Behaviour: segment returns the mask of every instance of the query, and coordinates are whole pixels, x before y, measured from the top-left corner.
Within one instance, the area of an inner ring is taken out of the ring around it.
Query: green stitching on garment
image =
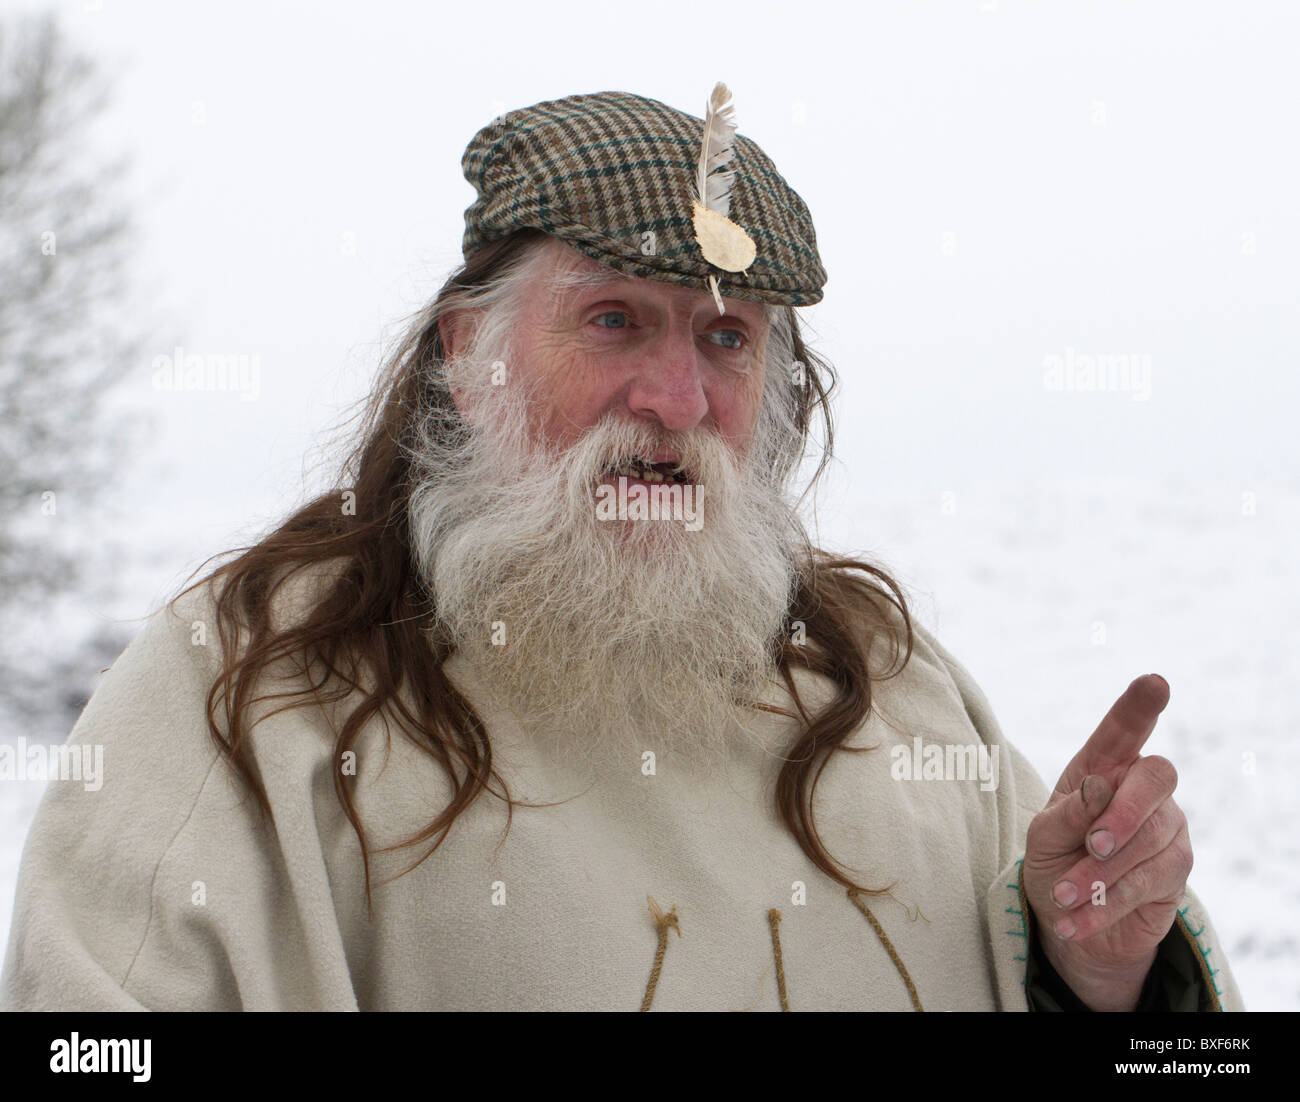
[[[1220,970],[1210,968],[1208,964],[1208,957],[1214,949],[1202,947],[1199,939],[1205,928],[1204,923],[1198,931],[1192,931],[1186,916],[1190,905],[1176,911],[1187,933],[1193,938],[1205,964],[1208,976],[1217,996],[1221,999],[1224,993],[1214,978]]]
[[[1024,938],[1028,942],[1027,926],[1023,906],[1009,906],[1004,913],[1019,915],[1021,930],[1008,930],[1004,932],[1009,936],[1016,936]],[[1016,894],[1015,904],[1022,904],[1021,884],[1017,882],[1005,886]],[[1023,857],[1014,862],[1023,877]],[[1015,962],[1027,963],[1027,956],[1021,956],[1017,955],[1012,958]],[[1026,979],[1022,976],[1019,982],[1021,986],[1025,986]]]

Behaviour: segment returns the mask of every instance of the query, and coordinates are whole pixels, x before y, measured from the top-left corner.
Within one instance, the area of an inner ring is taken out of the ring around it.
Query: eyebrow
[[[609,287],[620,287],[641,283],[639,278],[608,268],[604,270],[571,270],[554,274],[551,278],[552,291],[556,296],[567,299],[577,292],[587,289]],[[761,303],[749,303],[759,310],[761,320],[771,321],[770,311]],[[739,313],[731,315],[742,320],[749,320]],[[732,299],[731,302],[743,302],[747,300]]]
[[[551,278],[551,287],[558,292],[579,290],[589,288],[636,283],[635,278],[613,269],[607,269],[603,271],[587,270],[570,270],[554,274]]]

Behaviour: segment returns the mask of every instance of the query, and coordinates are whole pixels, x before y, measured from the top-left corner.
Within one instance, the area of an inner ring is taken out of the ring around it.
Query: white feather
[[[697,169],[696,196],[701,205],[724,216],[729,216],[731,190],[735,177],[734,172],[723,167],[733,159],[736,129],[735,114],[731,93],[723,82],[718,82],[712,92],[706,111],[702,145]]]

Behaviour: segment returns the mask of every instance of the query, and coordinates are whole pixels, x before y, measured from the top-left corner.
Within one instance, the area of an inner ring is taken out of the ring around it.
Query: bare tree
[[[104,543],[95,530],[94,492],[120,470],[127,421],[108,410],[107,397],[141,347],[124,310],[129,239],[127,218],[117,194],[126,161],[92,153],[93,125],[105,102],[105,81],[92,62],[71,47],[52,16],[0,22],[0,622],[0,704],[9,719],[66,733],[68,717],[80,710],[97,670],[89,670],[106,653],[111,660],[122,642],[116,634],[83,624],[75,651],[52,661],[35,646],[58,598],[104,580]]]

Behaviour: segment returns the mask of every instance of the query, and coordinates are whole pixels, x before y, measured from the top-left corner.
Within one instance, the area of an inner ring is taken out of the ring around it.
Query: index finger
[[[1155,728],[1159,716],[1166,706],[1170,696],[1170,686],[1159,674],[1148,674],[1136,678],[1114,704],[1093,733],[1067,766],[1056,786],[1056,795],[1066,795],[1077,789],[1086,775],[1095,773],[1107,776],[1135,761]]]

